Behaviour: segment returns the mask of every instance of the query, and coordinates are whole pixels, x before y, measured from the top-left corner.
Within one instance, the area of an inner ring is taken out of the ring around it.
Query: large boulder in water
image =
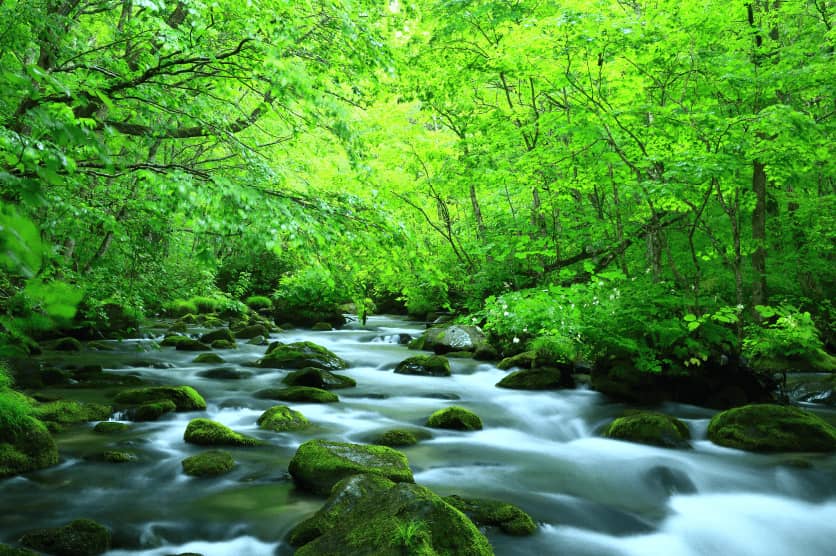
[[[511,504],[496,500],[476,498],[467,498],[456,495],[444,497],[446,502],[462,512],[478,525],[496,526],[509,535],[524,536],[533,534],[536,530],[536,525],[532,517],[518,507]]]
[[[289,471],[296,485],[303,489],[319,494],[327,495],[335,484],[347,476],[359,474],[371,474],[380,476],[396,482],[415,482],[405,454],[388,447],[336,442],[318,439],[306,442],[300,446],[289,464]]]
[[[339,401],[339,397],[332,392],[318,388],[299,386],[292,386],[285,388],[268,388],[256,391],[253,395],[257,398],[292,402],[309,403],[334,403]]]
[[[301,386],[317,388],[326,390],[348,388],[356,386],[356,381],[349,377],[332,373],[328,371],[311,367],[307,367],[290,373],[283,378],[282,382],[291,386]]]
[[[495,386],[503,388],[527,390],[548,390],[574,387],[574,381],[572,375],[572,369],[567,366],[562,368],[548,367],[519,370],[511,373],[499,381]]]
[[[186,458],[181,462],[184,473],[191,476],[200,477],[212,477],[221,475],[229,472],[235,467],[235,461],[230,453],[222,450],[211,450],[192,456]]]
[[[616,419],[605,429],[604,436],[611,438],[645,444],[671,448],[689,448],[690,431],[684,423],[674,417],[654,412],[640,411]]]
[[[815,415],[795,407],[769,404],[745,406],[728,410],[715,415],[710,422],[708,429],[708,438],[713,442],[720,445],[743,450],[762,452],[828,452],[836,450],[836,428]]]
[[[270,345],[264,357],[256,363],[261,368],[300,369],[307,367],[313,367],[329,371],[340,370],[348,367],[348,363],[326,348],[312,342],[305,341],[288,344],[277,342]]]
[[[190,421],[184,433],[184,441],[188,443],[205,446],[255,446],[263,444],[260,440],[239,433],[220,423],[204,418],[198,418]]]
[[[481,419],[474,413],[464,408],[457,406],[451,406],[436,411],[429,416],[426,424],[428,427],[466,431],[481,430],[483,426]]]
[[[298,525],[290,532],[289,542],[298,548],[295,554],[299,556],[400,556],[407,554],[458,556],[489,556],[494,554],[486,538],[467,517],[425,487],[408,483],[396,483],[377,475],[357,475],[346,478],[337,484],[325,505],[312,517]]]
[[[60,459],[55,442],[44,424],[32,417],[26,417],[14,428],[4,425],[0,430],[0,478],[19,474],[56,465]]]
[[[487,343],[487,340],[483,332],[477,326],[461,325],[455,324],[453,325],[434,327],[427,330],[424,335],[423,349],[433,351],[438,354],[460,351],[475,351],[477,347]]]
[[[310,424],[308,420],[303,414],[292,409],[286,406],[273,406],[267,410],[258,418],[257,423],[260,428],[277,432],[282,432],[300,429],[306,427]]]
[[[210,344],[218,340],[225,340],[229,342],[234,342],[235,338],[232,333],[228,328],[221,328],[205,333],[199,337],[199,341],[206,344]]]
[[[189,386],[159,386],[126,390],[121,392],[115,397],[115,401],[120,404],[133,405],[169,400],[174,403],[177,411],[193,411],[206,409],[206,403],[203,397],[193,388]]]
[[[35,530],[25,533],[19,541],[22,545],[45,553],[60,556],[94,556],[110,550],[111,534],[107,528],[89,519],[79,519],[61,527]]]
[[[451,370],[449,360],[445,357],[436,355],[430,356],[419,356],[409,357],[398,364],[394,369],[394,373],[401,374],[427,376],[451,376]]]

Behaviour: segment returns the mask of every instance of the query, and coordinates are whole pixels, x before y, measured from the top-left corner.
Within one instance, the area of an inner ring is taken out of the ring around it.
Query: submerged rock
[[[203,353],[194,358],[192,362],[197,363],[220,364],[225,362],[223,358],[218,355],[214,353]]]
[[[508,370],[514,367],[519,367],[529,369],[533,368],[535,366],[537,359],[537,355],[536,351],[527,351],[502,359],[496,366],[502,370]]]
[[[794,374],[787,377],[787,392],[789,399],[795,402],[802,402],[819,404],[832,406],[836,406],[836,374]]]
[[[265,411],[256,421],[260,428],[280,432],[292,430],[297,430],[306,427],[310,424],[308,420],[303,414],[292,409],[286,406],[274,406]]]
[[[267,368],[299,369],[310,367],[331,371],[344,369],[348,367],[348,363],[326,348],[312,342],[305,341],[286,344],[276,342],[270,345],[264,357],[257,362],[258,367]]]
[[[183,335],[168,335],[160,342],[160,346],[175,347],[181,343],[195,341],[187,336]]]
[[[188,339],[180,341],[175,345],[175,349],[179,351],[210,351],[212,348],[208,345],[202,342],[188,338]]]
[[[708,429],[708,438],[713,442],[720,445],[743,450],[762,452],[828,452],[836,450],[836,428],[815,415],[795,407],[768,404],[746,406],[727,410],[716,415],[711,419]]]
[[[425,332],[423,347],[418,349],[424,349],[434,351],[438,354],[442,354],[453,351],[474,351],[480,346],[488,342],[483,332],[476,326],[453,324],[455,325],[432,327]]]
[[[235,467],[235,461],[230,453],[222,450],[211,450],[186,458],[181,462],[184,473],[191,476],[200,477],[212,477],[221,475],[229,472]]]
[[[171,400],[161,400],[156,402],[151,402],[129,408],[125,410],[125,417],[129,420],[137,422],[142,422],[155,421],[165,414],[176,411],[177,407]]]
[[[571,369],[567,368],[541,367],[543,368],[524,369],[512,372],[499,381],[496,385],[498,387],[511,389],[534,390],[546,390],[566,388],[570,388],[574,386],[574,381],[571,373]]]
[[[283,401],[298,402],[321,403],[334,403],[339,401],[339,397],[334,393],[318,388],[298,386],[283,388],[269,388],[256,391],[253,396],[260,399],[269,399]]]
[[[45,425],[36,419],[27,416],[19,425],[16,431],[6,427],[0,430],[0,478],[19,474],[56,465],[60,461],[56,445]]]
[[[451,376],[451,371],[450,364],[447,358],[441,356],[433,355],[431,356],[416,356],[408,358],[397,365],[393,371],[397,374],[402,374],[428,376]]]
[[[235,349],[237,346],[237,344],[228,340],[222,339],[212,341],[211,346],[214,349]]]
[[[235,338],[248,340],[256,338],[260,336],[264,338],[269,337],[269,331],[265,325],[261,324],[254,324],[238,329],[234,334]]]
[[[110,550],[111,534],[107,528],[89,519],[79,519],[61,527],[34,530],[24,534],[19,541],[22,545],[39,551],[58,556],[94,556]]]
[[[282,382],[291,386],[305,386],[329,390],[356,387],[356,381],[349,377],[332,373],[324,370],[311,367],[309,367],[289,373]]]
[[[481,419],[474,413],[464,408],[457,406],[451,406],[439,410],[430,415],[427,421],[427,426],[434,428],[451,429],[464,431],[481,430],[483,426]]]
[[[126,451],[110,450],[102,453],[101,456],[102,461],[109,463],[114,463],[118,464],[123,463],[131,463],[137,461],[137,457],[134,453]]]
[[[414,482],[406,456],[400,452],[384,446],[375,446],[318,440],[311,440],[303,444],[298,448],[289,465],[289,471],[296,485],[301,488],[317,494],[327,495],[335,484],[347,476],[364,473],[377,475],[396,482]]]
[[[235,342],[235,338],[231,331],[227,328],[221,328],[206,333],[200,336],[199,341],[206,344],[210,344],[215,341],[220,340],[224,340],[233,343]]]
[[[116,421],[102,421],[94,425],[93,432],[101,434],[115,434],[125,432],[131,429],[129,424]]]
[[[166,400],[172,401],[175,405],[177,411],[193,411],[206,409],[206,403],[204,399],[196,390],[189,386],[159,386],[126,390],[118,394],[115,398],[116,403],[128,405],[141,404]]]
[[[496,526],[509,535],[524,536],[533,534],[536,530],[536,525],[532,517],[516,506],[497,500],[473,498],[466,498],[456,495],[444,497],[444,501],[462,512],[478,525]]]
[[[427,488],[406,482],[397,483],[376,475],[365,474],[348,477],[337,484],[327,502],[315,515],[296,526],[289,535],[290,544],[297,547],[296,556],[401,556],[405,554],[459,556],[492,556],[493,551],[486,538],[469,519]]]
[[[424,431],[420,430],[396,429],[392,429],[375,436],[371,441],[372,444],[394,447],[403,447],[417,444],[420,439],[428,438],[431,436]]]
[[[222,424],[205,418],[198,418],[190,421],[184,433],[184,441],[193,444],[207,446],[254,446],[263,444],[263,442],[255,438],[247,436],[237,432]]]
[[[311,331],[330,331],[335,330],[331,323],[325,322],[317,322],[311,326]]]
[[[604,436],[611,438],[645,444],[671,448],[689,448],[690,432],[687,426],[679,420],[670,416],[653,412],[640,411],[615,419],[606,429]]]
[[[247,378],[253,375],[251,372],[241,371],[231,368],[221,367],[199,372],[198,376],[212,379],[229,380],[237,380]]]

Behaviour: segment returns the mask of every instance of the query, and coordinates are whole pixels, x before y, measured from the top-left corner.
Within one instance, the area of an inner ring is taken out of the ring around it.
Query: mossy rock
[[[177,411],[193,411],[206,409],[206,403],[203,397],[193,388],[189,386],[158,386],[126,390],[116,395],[115,400],[118,403],[128,405],[135,405],[166,400],[174,402]]]
[[[311,328],[312,331],[331,331],[335,329],[330,323],[326,322],[317,322],[312,325]]]
[[[186,458],[181,462],[184,473],[188,475],[202,478],[219,476],[229,472],[235,467],[235,462],[232,456],[229,452],[221,450],[211,450]]]
[[[480,361],[496,361],[499,357],[499,353],[497,349],[491,345],[485,342],[477,345],[473,353],[473,359]]]
[[[69,337],[65,337],[54,341],[49,347],[54,350],[61,351],[82,351],[82,345],[80,341],[75,338]]]
[[[423,336],[410,340],[407,344],[407,348],[411,350],[423,350],[426,340],[427,339]]]
[[[356,381],[349,377],[335,374],[324,370],[311,367],[307,367],[290,373],[283,378],[282,382],[291,386],[304,386],[329,390],[356,387]]]
[[[435,355],[429,356],[420,355],[408,358],[398,364],[393,371],[397,374],[401,374],[427,376],[451,376],[451,371],[450,364],[447,358]]]
[[[199,316],[191,312],[190,312],[180,316],[177,322],[192,325],[197,324],[201,318]],[[196,313],[196,307],[195,310]]]
[[[743,450],[761,452],[830,452],[836,450],[836,428],[815,415],[795,407],[769,404],[755,404],[732,409],[719,413],[711,419],[708,429],[708,438],[713,442],[720,445]]]
[[[299,369],[310,367],[331,371],[344,369],[348,367],[348,363],[326,348],[312,342],[305,341],[288,344],[277,342],[270,345],[264,357],[257,362],[258,366],[265,368]]]
[[[113,344],[101,341],[91,341],[86,344],[87,350],[104,351],[114,351],[115,347]]]
[[[371,442],[373,444],[392,447],[403,447],[415,445],[422,439],[431,437],[424,431],[401,429],[390,429],[374,437]]]
[[[477,525],[496,526],[509,535],[520,536],[525,536],[533,534],[537,528],[536,524],[531,516],[516,506],[497,500],[473,498],[467,498],[456,495],[444,497],[444,501],[465,514]]]
[[[226,362],[222,357],[214,353],[202,353],[193,359],[193,363],[219,364]]]
[[[112,408],[106,405],[91,403],[85,403],[69,400],[60,400],[41,404],[34,408],[33,416],[42,421],[59,425],[56,430],[60,430],[61,426],[91,421],[98,421],[108,419],[112,413]]]
[[[474,353],[470,351],[456,351],[454,352],[449,352],[444,355],[448,358],[467,359],[473,359]]]
[[[434,326],[426,331],[424,335],[425,340],[423,348],[434,351],[439,354],[456,351],[474,351],[477,346],[486,343],[486,338],[484,334],[478,327],[470,325],[450,324],[439,326]]]
[[[256,421],[260,428],[277,432],[282,432],[301,429],[306,427],[310,424],[307,418],[303,414],[292,409],[286,406],[274,406],[265,411]]]
[[[131,463],[137,461],[137,456],[130,452],[124,451],[110,450],[102,453],[101,456],[102,461],[109,463],[115,463],[119,464],[124,463]]]
[[[235,331],[234,336],[239,339],[247,339],[247,340],[255,338],[259,336],[265,337],[269,336],[269,331],[265,325],[261,324],[252,324]]]
[[[508,370],[514,367],[518,367],[530,369],[534,367],[536,363],[537,355],[535,351],[527,351],[502,359],[497,365],[497,367],[502,370]]]
[[[167,333],[173,335],[186,333],[188,329],[188,325],[183,322],[175,322],[167,329]]]
[[[249,345],[256,345],[260,346],[263,345],[267,345],[267,340],[265,336],[256,336],[256,337],[249,339],[246,343]]]
[[[125,415],[128,420],[138,422],[156,421],[165,414],[176,411],[177,407],[173,401],[169,400],[159,400],[161,401],[151,402],[132,407],[125,410]]]
[[[468,518],[425,487],[405,482],[395,482],[376,475],[364,474],[347,477],[338,483],[323,507],[312,517],[297,525],[288,536],[290,544],[297,547],[296,556],[401,556],[405,555],[492,556],[493,552],[487,539]]]
[[[570,369],[561,369],[549,367],[541,367],[543,368],[525,369],[515,371],[506,376],[497,383],[496,386],[502,388],[528,390],[548,390],[566,388],[572,388],[574,384]]]
[[[66,370],[53,367],[48,367],[39,371],[40,380],[45,386],[65,385],[70,383],[72,378],[71,372]]]
[[[221,367],[199,372],[198,375],[205,378],[224,380],[239,380],[252,376],[252,372],[241,371],[231,368]]]
[[[168,335],[160,342],[160,346],[175,347],[181,343],[186,342],[190,342],[195,341],[187,336],[183,335]]]
[[[60,461],[56,445],[46,426],[36,419],[27,416],[20,424],[19,428],[14,431],[8,429],[0,430],[0,478],[19,474],[56,465]]]
[[[236,349],[237,345],[234,341],[232,342],[228,340],[222,339],[212,341],[211,346],[214,349]]]
[[[111,539],[111,533],[107,528],[89,519],[79,519],[61,527],[35,530],[25,533],[18,542],[25,546],[43,552],[59,556],[92,556],[104,553],[110,549]]]
[[[225,340],[230,342],[234,342],[235,338],[232,332],[227,328],[221,328],[205,333],[199,337],[199,341],[208,344],[218,340]]]
[[[203,325],[208,328],[213,328],[220,327],[225,323],[219,316],[213,315],[207,315],[202,317],[201,321]]]
[[[198,418],[190,421],[184,433],[184,441],[188,443],[205,446],[255,446],[264,444],[260,440],[236,432],[223,424],[204,418]]]
[[[430,415],[427,421],[427,426],[434,428],[448,429],[466,431],[481,430],[483,426],[481,419],[474,413],[464,408],[457,406],[451,406],[438,410]]]
[[[175,345],[175,349],[179,351],[210,351],[212,348],[208,345],[200,341],[189,338],[185,340],[180,341]]]
[[[687,426],[680,420],[670,416],[653,412],[640,411],[615,419],[607,428],[604,433],[605,437],[650,445],[671,448],[689,448],[690,432]]]
[[[335,394],[326,390],[317,388],[298,386],[283,388],[268,388],[257,391],[253,394],[255,398],[294,402],[325,403],[334,403],[339,401],[339,397]]]
[[[27,549],[20,548],[16,548],[5,544],[0,544],[0,556],[39,556],[39,553],[34,552]]]
[[[289,464],[289,471],[296,485],[304,490],[323,495],[327,495],[336,483],[350,475],[367,473],[377,475],[396,482],[415,482],[405,454],[388,447],[338,442],[317,439],[305,442],[297,450]]]
[[[131,428],[129,424],[116,421],[102,421],[93,426],[93,432],[100,434],[117,434],[127,432]]]

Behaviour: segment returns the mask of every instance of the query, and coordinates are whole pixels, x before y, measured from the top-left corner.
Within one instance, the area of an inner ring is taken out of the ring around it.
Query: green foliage
[[[416,550],[423,549],[427,553],[432,555],[433,551],[429,542],[430,533],[429,529],[424,521],[404,521],[398,520],[395,527],[394,533],[396,537],[396,543],[400,545],[411,554],[422,554]]]
[[[171,301],[170,301],[163,304],[163,310],[166,315],[174,317],[181,317],[190,314],[195,314],[199,312],[196,304],[189,300],[176,299]]]
[[[269,297],[263,296],[250,296],[245,299],[245,304],[250,308],[257,311],[264,310],[268,310],[272,308],[272,301]]]
[[[12,380],[4,366],[0,363],[0,441],[14,441],[27,427],[27,423],[33,412],[30,402],[24,395],[10,388]]]
[[[762,320],[761,324],[753,324],[747,328],[747,334],[743,344],[744,354],[753,360],[762,359],[799,357],[804,358],[812,357],[824,347],[817,328],[809,312],[799,310],[791,305],[786,304],[777,306],[755,306]]]
[[[333,273],[326,267],[319,265],[304,268],[294,273],[283,277],[272,297],[273,305],[278,315],[291,315],[298,313],[310,322],[328,319],[315,317],[319,315],[340,314],[340,305],[346,301],[346,290],[339,287]]]

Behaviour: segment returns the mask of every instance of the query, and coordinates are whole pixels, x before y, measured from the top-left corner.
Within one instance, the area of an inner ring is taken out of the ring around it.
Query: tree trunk
[[[756,204],[752,216],[752,237],[754,244],[754,250],[751,257],[753,271],[752,300],[753,305],[768,305],[768,296],[766,278],[766,189],[767,181],[764,164],[756,160],[753,164],[752,188],[756,198]]]

